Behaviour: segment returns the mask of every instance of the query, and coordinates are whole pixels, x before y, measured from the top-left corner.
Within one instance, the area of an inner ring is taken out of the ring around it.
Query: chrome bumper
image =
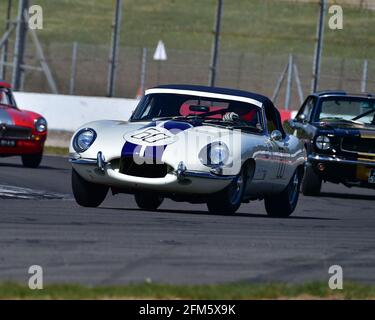
[[[223,176],[212,174],[214,173],[195,171],[191,171],[187,170],[183,175],[183,177],[181,180],[183,180],[183,178],[188,178],[191,177],[208,179],[225,180],[232,180],[237,176],[228,175],[230,176]]]
[[[231,175],[223,175],[217,174],[213,172],[205,172],[199,171],[187,170],[186,166],[181,162],[180,163],[177,169],[172,173],[177,176],[178,181],[182,181],[191,177],[192,178],[214,179],[215,180],[232,180],[237,176]],[[105,167],[108,163],[105,159],[101,152],[98,152],[97,159],[78,158],[70,157],[69,162],[73,164],[84,165],[89,165],[96,166],[104,173]]]
[[[375,160],[374,162],[370,161],[358,160],[350,160],[333,157],[329,156],[314,155],[310,155],[307,157],[308,161],[331,162],[329,163],[344,164],[356,165],[360,164],[368,166],[374,166],[375,168]]]
[[[97,160],[95,159],[90,159],[78,158],[80,159],[73,158],[69,158],[69,162],[75,164],[93,165],[97,165]]]

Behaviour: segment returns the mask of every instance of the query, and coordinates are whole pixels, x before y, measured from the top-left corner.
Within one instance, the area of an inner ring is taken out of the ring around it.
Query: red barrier
[[[279,109],[280,114],[282,122],[285,122],[283,121],[288,120],[292,118],[292,112],[287,110],[281,109],[281,110]]]

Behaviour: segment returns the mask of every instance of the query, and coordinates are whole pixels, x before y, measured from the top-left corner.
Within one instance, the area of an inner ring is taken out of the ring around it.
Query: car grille
[[[155,164],[151,163],[151,164],[146,163],[140,164],[135,163],[133,157],[122,157],[120,163],[119,172],[127,175],[139,177],[150,178],[161,178],[166,176],[169,172],[174,171],[172,167],[164,163],[160,164]]]
[[[5,125],[0,125],[0,140],[1,138],[12,139],[30,139],[31,135],[31,129],[29,128]]]
[[[375,156],[375,139],[366,138],[354,137],[346,137],[342,139],[342,144],[341,149],[344,151],[352,152],[357,153],[363,153],[374,154]]]

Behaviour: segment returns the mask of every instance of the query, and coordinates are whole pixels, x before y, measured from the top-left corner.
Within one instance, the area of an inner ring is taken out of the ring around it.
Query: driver
[[[225,121],[234,122],[240,120],[240,116],[236,113],[234,112],[228,112],[224,114],[222,120]]]
[[[223,121],[234,122],[240,121],[242,120],[249,123],[253,122],[257,122],[257,112],[255,109],[251,108],[251,109],[236,105],[232,105],[228,112],[225,113],[222,118]]]
[[[258,119],[257,110],[253,108],[252,109],[244,108],[241,106],[232,106],[231,111],[227,112],[223,115],[222,120],[226,122],[241,123],[248,125],[253,126],[259,129],[260,130],[262,130],[262,127]]]

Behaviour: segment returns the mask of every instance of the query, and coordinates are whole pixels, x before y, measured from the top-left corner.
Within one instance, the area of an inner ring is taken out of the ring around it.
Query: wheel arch
[[[300,175],[301,180],[302,179],[304,175],[305,171],[305,165],[304,163],[299,165],[298,164],[296,171],[297,169],[297,171]]]
[[[247,158],[249,159],[245,160],[243,164],[241,169],[247,170],[246,171],[247,175],[246,176],[247,183],[253,179],[255,172],[256,167],[256,163],[255,159],[251,158]]]

